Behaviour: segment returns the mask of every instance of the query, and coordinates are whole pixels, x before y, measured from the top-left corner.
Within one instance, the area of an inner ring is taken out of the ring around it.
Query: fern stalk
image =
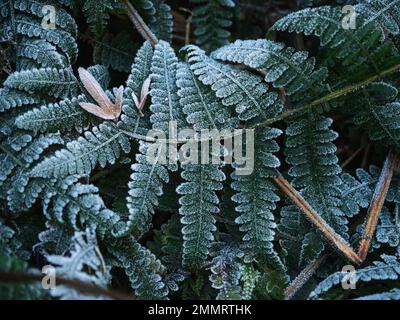
[[[316,260],[309,264],[306,268],[301,271],[299,275],[295,278],[285,290],[284,295],[284,300],[290,300],[307,282],[312,276],[315,272],[325,261],[328,256],[329,255],[325,254],[321,256]]]
[[[399,157],[392,151],[390,151],[387,157],[378,182],[367,214],[367,218],[363,229],[364,229],[357,254],[362,262],[366,259],[377,225],[381,210],[386,198],[387,193],[393,176],[393,172],[395,168],[398,168],[400,161]]]
[[[354,251],[341,236],[334,231],[327,223],[311,206],[291,185],[284,177],[281,175],[274,179],[277,184],[282,190],[303,212],[306,216],[329,241],[348,259],[352,262],[358,265],[361,264],[362,261]]]
[[[146,24],[138,12],[130,2],[129,0],[121,0],[122,2],[125,6],[127,10],[128,14],[128,16],[135,27],[142,36],[143,38],[147,40],[151,43],[152,47],[154,47],[157,45],[158,41],[157,37],[154,34]]]

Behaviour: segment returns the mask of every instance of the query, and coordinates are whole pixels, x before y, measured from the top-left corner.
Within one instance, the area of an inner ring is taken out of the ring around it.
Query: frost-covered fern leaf
[[[231,19],[233,15],[231,9],[235,6],[235,2],[231,0],[190,0],[195,6],[193,10],[193,23],[195,27],[196,44],[206,51],[209,52],[227,43],[230,32],[226,29],[231,26],[232,22]]]
[[[154,9],[154,13],[151,18],[149,25],[150,29],[153,31],[157,38],[168,42],[172,42],[173,28],[173,17],[171,11],[171,9],[169,5],[165,3],[167,1],[161,0],[151,0]]]
[[[121,9],[122,5],[119,1],[113,0],[105,0],[101,1],[93,0],[85,0],[83,6],[83,12],[91,30],[95,35],[101,35],[105,30],[105,28],[109,19],[109,12],[116,9]]]
[[[65,10],[55,1],[41,0],[14,0],[13,3],[14,9],[24,12],[26,12],[38,17],[41,21],[45,14],[49,12],[45,10],[45,5],[52,5],[55,9],[55,23],[56,27],[60,28],[67,31],[73,36],[77,36],[77,26],[72,16]]]
[[[185,123],[184,116],[179,103],[179,98],[177,93],[178,89],[176,83],[176,73],[178,61],[174,52],[170,45],[164,41],[160,41],[157,45],[155,49],[151,67],[152,76],[151,79],[151,89],[150,93],[152,102],[150,108],[152,114],[150,118],[153,128],[167,132],[171,121],[176,121],[178,128],[182,128]]]
[[[341,183],[339,175],[342,169],[337,165],[338,160],[335,154],[336,148],[332,142],[337,138],[337,133],[329,129],[332,123],[331,119],[308,111],[305,115],[299,116],[290,122],[286,130],[287,137],[286,146],[286,159],[288,163],[292,165],[288,172],[293,178],[292,185],[300,190],[303,196],[334,230],[346,238],[347,230],[347,221],[344,217],[344,213],[340,210],[341,203],[340,198],[341,193],[339,187]],[[300,256],[300,264],[304,266],[317,257],[324,246],[318,243],[321,241],[320,235],[315,235],[313,229],[310,233],[306,235]],[[320,250],[316,250],[317,246]]]
[[[369,282],[375,280],[379,281],[388,280],[397,280],[400,275],[400,263],[398,257],[384,254],[381,257],[382,261],[374,261],[370,266],[360,269],[356,269],[354,277],[350,280],[359,284],[361,282]],[[331,288],[340,283],[344,277],[349,280],[349,273],[339,271],[329,276],[315,287],[312,293],[310,294],[310,298],[317,299],[321,297],[324,293],[328,292]]]
[[[134,56],[137,48],[136,44],[132,42],[131,36],[124,31],[114,35],[107,33],[100,39],[95,41],[93,51],[93,62],[101,64],[110,67],[115,70],[128,73],[133,62]]]
[[[2,88],[0,91],[0,114],[11,109],[19,108],[24,106],[40,104],[43,100],[39,97],[28,93],[28,92],[21,91],[13,89]]]
[[[380,40],[382,36],[381,30],[372,22],[371,23],[362,25],[361,16],[356,22],[361,24],[361,28],[358,24],[357,29],[343,28],[342,23],[343,19],[343,15],[340,7],[321,6],[321,7],[304,9],[287,15],[275,23],[271,30],[285,31],[303,33],[306,35],[314,35],[320,38],[320,43],[322,47],[327,47],[339,50],[336,54],[341,61],[343,65],[347,66],[347,70],[360,67],[366,71],[379,71],[379,66],[384,62],[382,57],[390,55],[391,42],[380,45]]]
[[[122,103],[121,127],[130,132],[146,135],[150,127],[148,104],[145,105],[143,111],[144,117],[140,115],[132,97],[133,92],[138,97],[140,97],[142,87],[144,82],[150,75],[150,71],[153,54],[153,50],[149,42],[145,42],[137,52],[134,63],[131,68],[131,72],[127,80]]]
[[[61,256],[51,255],[46,257],[49,263],[56,267],[56,275],[68,279],[73,279],[93,284],[101,287],[105,287],[111,282],[111,276],[109,272],[109,268],[106,264],[98,246],[95,231],[88,228],[85,232],[75,232],[72,242],[72,247],[69,256]],[[52,295],[61,299],[71,300],[82,299],[92,299],[96,297],[82,295],[81,293],[69,287],[61,285],[57,285],[51,292]],[[98,298],[105,298],[103,297],[97,297]]]
[[[178,93],[180,99],[180,103],[186,116],[186,119],[189,124],[193,125],[194,130],[199,131],[203,129],[215,129],[219,130],[236,128],[238,121],[234,116],[231,110],[227,109],[222,103],[220,99],[217,98],[212,90],[197,79],[187,63],[179,63],[177,73],[177,84],[179,88]]]
[[[150,229],[152,217],[155,211],[155,206],[157,206],[159,201],[158,199],[163,193],[163,184],[168,183],[169,179],[168,171],[160,158],[163,153],[159,150],[160,146],[143,142],[140,141],[139,152],[136,156],[136,162],[132,166],[132,172],[129,184],[129,194],[127,198],[127,204],[129,211],[129,220],[127,224],[127,231],[131,231],[135,236],[139,236]],[[151,150],[157,153],[154,159],[149,160],[148,154],[155,155]]]
[[[368,208],[370,201],[372,198],[375,186],[377,182],[380,174],[380,169],[374,166],[371,166],[368,172],[363,169],[359,168],[355,170],[356,178],[348,173],[342,173],[341,178],[342,184],[338,187],[341,191],[342,211],[350,218],[358,214],[361,208]]]
[[[115,258],[115,265],[124,269],[131,283],[131,285],[136,295],[140,299],[152,299],[156,300],[165,299],[169,292],[168,288],[164,282],[162,277],[165,271],[165,267],[161,263],[148,249],[142,246],[132,238],[126,238],[123,240],[119,240],[110,246],[110,255]]]
[[[240,280],[242,275],[241,270],[243,266],[240,259],[243,258],[244,254],[235,243],[229,244],[217,242],[213,246],[211,254],[212,256],[211,266],[209,267],[211,274],[209,278],[212,287],[218,290],[217,300],[240,300],[241,298],[242,290]]]
[[[394,100],[399,91],[393,86],[387,83],[381,82],[377,83],[373,83],[362,89],[359,93],[351,95],[345,103],[346,108],[353,116],[353,122],[367,132],[371,140],[376,141],[388,146],[392,146],[400,151],[400,103]]]
[[[119,220],[119,216],[112,211],[106,208],[103,201],[98,193],[98,188],[89,184],[83,184],[78,181],[78,177],[74,176],[69,177],[59,180],[51,184],[47,184],[43,197],[43,209],[46,216],[49,220],[53,220],[61,224],[67,223],[76,230],[80,230],[86,227],[96,228],[98,234],[102,239],[107,233],[107,236],[113,234]]]
[[[15,230],[9,227],[0,219],[0,257],[3,256],[18,256],[18,251],[21,245],[20,241],[17,240]]]
[[[69,63],[74,63],[76,60],[78,54],[78,50],[75,38],[71,34],[64,30],[60,28],[52,29],[44,29],[41,25],[41,19],[35,19],[29,16],[25,15],[16,15],[15,18],[16,28],[17,34],[20,34],[30,38],[37,38],[45,40],[59,48],[63,54],[68,58]]]
[[[373,247],[378,248],[383,244],[387,244],[391,247],[398,248],[400,241],[400,222],[399,217],[398,206],[396,206],[394,219],[392,219],[392,215],[389,210],[385,207],[382,208],[379,219],[379,223],[378,223],[375,235],[377,244]]]
[[[39,40],[30,39],[26,39],[26,40],[17,44],[17,53],[18,57],[23,58],[28,58],[29,60],[37,62],[41,67],[47,67],[64,68],[68,66],[68,62],[66,58],[58,52],[56,47],[50,43],[44,40],[39,39]],[[19,65],[19,69],[27,69],[20,64]]]
[[[183,170],[181,176],[186,181],[178,186],[177,193],[181,195],[179,200],[180,206],[179,212],[182,217],[181,222],[183,225],[182,231],[183,237],[183,253],[182,262],[183,266],[189,269],[197,269],[202,267],[206,261],[211,243],[214,239],[213,234],[216,230],[214,215],[219,212],[218,204],[219,200],[215,192],[223,188],[222,183],[225,179],[225,175],[220,169],[218,165],[206,164],[192,164],[188,163],[182,165]]]
[[[359,3],[356,7],[356,12],[361,15],[365,17],[365,21],[362,23],[369,23],[375,21],[384,29],[397,36],[400,32],[399,26],[400,22],[400,0],[358,0]]]
[[[396,288],[393,289],[387,292],[379,293],[365,296],[355,299],[356,300],[375,300],[373,301],[380,300],[400,300],[400,289]]]
[[[142,87],[144,81],[149,75],[150,71],[150,61],[152,54],[152,49],[147,42],[138,52],[135,62],[132,67],[132,75],[128,78],[126,90],[124,90],[121,120],[116,124],[106,121],[86,132],[76,140],[72,141],[67,144],[67,148],[56,152],[55,156],[45,159],[34,171],[35,175],[51,177],[64,177],[71,174],[76,174],[81,175],[90,173],[98,163],[103,167],[108,163],[113,164],[120,157],[121,152],[128,153],[131,147],[126,131],[131,134],[147,134],[148,125],[145,117],[141,117],[133,101],[132,92],[138,95]]]
[[[267,119],[277,114],[282,108],[281,104],[276,93],[268,92],[268,87],[262,80],[262,78],[244,70],[238,69],[230,65],[226,65],[216,61],[206,56],[205,52],[197,47],[192,45],[186,47],[190,68],[203,84],[210,86],[215,93],[217,97],[222,99],[222,103],[226,106],[234,106],[236,112],[241,120],[249,120],[257,117],[257,120]]]
[[[315,58],[309,58],[307,51],[297,52],[292,48],[285,47],[281,44],[266,40],[260,39],[258,40],[238,40],[233,43],[218,49],[212,53],[211,57],[221,60],[236,63],[241,63],[255,69],[265,71],[266,73],[265,82],[271,82],[275,88],[283,87],[286,95],[291,97],[293,101],[300,100],[304,101],[311,96],[317,96],[323,89],[323,82],[327,76],[327,71],[324,67],[315,71]]]
[[[7,138],[1,145],[0,162],[0,196],[7,199],[8,205],[12,211],[21,211],[30,208],[39,196],[45,186],[43,180],[30,177],[30,170],[37,161],[42,153],[50,146],[64,144],[59,134],[47,134],[38,136],[33,140],[29,134],[17,133]]]
[[[264,128],[256,132],[255,139],[257,142],[254,152],[254,171],[249,175],[238,175],[234,172],[232,177],[234,181],[230,186],[237,192],[231,199],[239,205],[235,209],[239,214],[235,221],[240,225],[240,229],[244,234],[243,241],[247,258],[250,262],[255,258],[259,261],[283,269],[283,266],[273,246],[274,235],[276,226],[274,216],[272,212],[276,207],[276,203],[279,199],[275,192],[276,188],[274,183],[271,178],[277,176],[276,168],[280,166],[279,159],[272,154],[280,149],[274,139],[281,134],[280,130],[272,128]]]
[[[15,123],[19,128],[29,130],[47,132],[58,132],[56,131],[67,132],[74,129],[79,132],[86,128],[91,124],[95,122],[93,117],[80,106],[80,103],[85,102],[89,102],[85,95],[80,95],[71,99],[67,98],[56,103],[51,103],[31,110],[21,115],[16,119]],[[104,90],[106,90],[110,81],[110,76],[106,67],[99,65],[95,65],[87,69],[94,77]]]
[[[89,113],[85,112],[80,106],[79,103],[88,102],[84,95],[80,95],[71,99],[67,98],[57,103],[51,103],[31,110],[21,115],[17,118],[15,123],[18,128],[35,131],[50,132],[60,131],[65,132],[70,131],[74,129],[78,132],[87,127],[91,123]]]
[[[77,96],[78,84],[77,80],[73,74],[71,68],[60,69],[50,68],[43,68],[41,69],[34,69],[17,72],[15,72],[8,77],[4,83],[4,86],[9,89],[15,89],[24,91],[31,94],[48,97],[63,98],[70,96]]]
[[[39,177],[53,177],[58,178],[76,174],[81,175],[88,175],[99,163],[101,167],[105,167],[107,163],[114,164],[121,154],[121,152],[128,153],[131,148],[129,140],[125,134],[117,128],[116,124],[106,121],[84,133],[84,134],[76,140],[67,143],[66,148],[55,152],[54,155],[46,158],[32,169],[32,175]]]
[[[77,35],[77,26],[71,15],[67,12],[57,3],[53,1],[41,0],[18,0],[14,1],[2,1],[2,16],[5,18],[0,23],[0,41],[7,41],[13,39],[17,53],[17,70],[28,69],[32,67],[65,67],[75,62],[78,50],[75,39]],[[42,27],[43,17],[47,14],[46,5],[52,5],[55,9],[55,24],[56,28],[50,28],[46,29]],[[16,36],[13,36],[14,32],[15,27]]]

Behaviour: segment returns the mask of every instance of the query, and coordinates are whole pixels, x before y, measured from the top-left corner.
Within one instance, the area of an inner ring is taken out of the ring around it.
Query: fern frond
[[[121,122],[123,123],[123,127],[130,132],[146,135],[150,126],[150,122],[147,115],[149,114],[147,106],[146,105],[144,111],[145,117],[141,117],[132,97],[133,92],[139,98],[143,83],[150,75],[151,71],[150,71],[153,54],[153,50],[149,42],[145,42],[136,54],[135,60],[131,68],[131,72],[126,83],[122,105],[122,109]]]
[[[16,29],[17,33],[31,38],[39,38],[45,40],[54,45],[58,47],[66,56],[71,64],[75,62],[78,54],[78,50],[75,38],[69,33],[59,28],[54,30],[50,29],[46,29],[42,28],[40,21],[29,16],[17,14],[15,17]],[[12,28],[9,25],[8,28]]]
[[[220,169],[218,165],[204,164],[182,164],[183,170],[181,176],[186,181],[178,186],[177,193],[181,195],[179,202],[181,206],[179,212],[182,217],[181,222],[183,225],[182,231],[183,237],[183,252],[182,263],[184,267],[191,269],[197,269],[202,267],[206,261],[211,243],[214,239],[213,234],[216,230],[214,215],[219,212],[218,204],[219,200],[216,191],[223,189],[222,183],[225,179],[225,175]]]
[[[179,98],[177,93],[178,89],[176,83],[176,73],[178,60],[171,46],[166,41],[160,41],[157,45],[155,49],[151,67],[152,77],[150,94],[152,99],[152,103],[150,109],[152,112],[150,119],[154,129],[162,130],[168,133],[169,123],[176,120],[178,128],[182,128],[185,122],[182,110],[179,102]]]
[[[375,300],[373,301],[380,300],[400,300],[400,289],[396,288],[395,288],[391,290],[390,291],[381,293],[364,296],[356,299],[354,300]]]
[[[57,151],[53,156],[46,158],[32,169],[32,175],[38,177],[52,177],[59,178],[74,174],[81,175],[88,175],[96,166],[99,163],[101,167],[105,167],[107,163],[114,164],[120,156],[121,152],[128,153],[131,148],[129,140],[124,133],[119,130],[116,125],[110,122],[104,122],[90,131],[85,132],[82,137],[68,143],[65,149]]]
[[[27,39],[24,41],[22,41],[17,44],[17,53],[18,57],[23,58],[27,58],[40,64],[41,67],[66,68],[68,64],[65,57],[58,52],[55,46],[44,40]],[[22,63],[19,60],[19,70],[27,69],[26,67],[24,68]]]
[[[136,156],[136,163],[132,165],[132,170],[133,172],[128,186],[129,188],[129,195],[127,198],[127,204],[129,211],[129,220],[126,227],[137,237],[147,231],[151,225],[151,220],[154,213],[154,207],[158,205],[158,199],[163,193],[163,184],[169,182],[169,177],[168,172],[164,165],[161,164],[157,157],[153,163],[150,163],[147,157],[148,148],[153,146],[147,143],[140,142],[139,152]]]
[[[242,275],[241,271],[242,265],[240,262],[240,258],[244,255],[237,245],[233,244],[224,246],[221,246],[221,243],[215,243],[212,253],[213,258],[211,262],[211,266],[209,267],[211,274],[209,277],[212,287],[218,290],[217,300],[241,300],[242,289],[240,284],[240,280]]]
[[[47,134],[38,136],[33,140],[31,136],[27,134],[16,134],[7,138],[1,149],[4,153],[0,153],[0,161],[1,165],[0,172],[0,196],[4,197],[2,193],[3,189],[7,194],[7,199],[10,209],[14,211],[23,210],[30,208],[39,196],[42,191],[44,186],[42,181],[31,177],[29,173],[31,167],[36,163],[43,151],[51,146],[64,144],[59,134]]]
[[[50,255],[46,257],[49,262],[56,267],[56,274],[68,279],[74,279],[94,284],[98,286],[105,287],[109,284],[111,277],[109,271],[109,267],[106,266],[98,246],[96,236],[94,230],[88,228],[85,232],[76,232],[72,240],[72,247],[69,256],[62,256]],[[77,291],[68,287],[61,285],[57,285],[52,291],[52,296],[64,299],[73,299],[94,298],[92,297],[86,297]]]
[[[187,63],[179,63],[178,65],[177,76],[178,94],[180,98],[180,103],[186,116],[187,122],[192,125],[195,130],[199,131],[203,129],[215,129],[219,130],[236,128],[238,121],[234,116],[231,111],[224,106],[219,99],[217,100],[213,91],[198,80]]]
[[[55,23],[57,27],[63,29],[69,33],[74,37],[78,36],[77,35],[77,26],[73,17],[65,10],[53,1],[41,0],[13,0],[14,9],[20,11],[29,13],[39,18],[43,18],[44,14],[42,10],[45,5],[51,5],[55,7]]]
[[[12,89],[2,88],[0,91],[0,111],[1,113],[9,110],[25,106],[39,104],[43,102],[42,98],[38,96],[30,94],[26,92]]]
[[[18,128],[29,130],[47,132],[54,132],[58,131],[65,132],[73,130],[81,131],[89,125],[91,121],[90,120],[89,113],[85,112],[80,106],[79,103],[84,102],[88,102],[84,95],[80,95],[71,99],[64,99],[57,103],[45,105],[39,108],[36,108],[21,115],[16,119],[15,124]]]
[[[139,299],[152,299],[156,300],[165,299],[167,296],[169,291],[163,280],[162,275],[165,271],[165,267],[160,262],[150,251],[131,238],[125,238],[127,239],[116,241],[111,247],[110,253],[116,260],[116,265],[122,267],[128,276],[135,293]]]
[[[4,83],[4,86],[10,89],[15,89],[25,91],[31,94],[46,96],[52,96],[58,98],[60,98],[77,95],[78,87],[77,81],[70,68],[61,69],[49,68],[44,68],[40,69],[35,69],[15,72],[8,77]]]
[[[400,273],[400,262],[398,261],[398,257],[384,254],[381,257],[382,261],[374,261],[371,265],[361,269],[356,269],[353,281],[357,283],[362,282],[369,282],[375,280],[381,281],[382,280],[398,280]],[[333,287],[341,282],[346,275],[348,278],[348,272],[337,272],[332,274],[325,279],[316,286],[310,295],[310,298],[315,299],[319,298]]]
[[[371,140],[378,141],[383,144],[400,150],[400,128],[399,124],[400,118],[400,103],[394,100],[398,93],[397,89],[391,85],[383,82],[371,83],[368,87],[362,88],[359,93],[351,95],[345,103],[348,108],[348,112],[353,115],[353,120],[355,124],[363,128],[368,134]]]
[[[233,15],[231,9],[235,6],[235,2],[231,0],[190,0],[195,6],[193,10],[193,24],[195,25],[195,29],[194,33],[196,37],[196,44],[206,51],[209,52],[227,43],[228,37],[230,36],[230,32],[226,29],[231,26],[232,22],[231,19]]]
[[[356,7],[356,12],[361,15],[365,17],[365,22],[362,23],[366,24],[375,21],[380,25],[383,29],[388,31],[394,35],[398,35],[400,31],[399,25],[400,23],[400,0],[359,0],[359,3]]]
[[[115,0],[105,0],[101,1],[93,0],[85,0],[83,6],[83,12],[91,30],[95,35],[102,34],[105,30],[105,28],[109,19],[109,12],[113,10],[119,9],[123,8],[120,2]]]
[[[380,40],[382,36],[381,30],[372,22],[367,24],[358,25],[355,30],[351,29],[346,29],[342,27],[343,14],[340,7],[321,6],[321,7],[304,9],[290,14],[279,20],[275,23],[271,30],[295,32],[307,35],[314,35],[320,38],[320,46],[338,49],[336,55],[348,69],[356,70],[359,67],[366,71],[370,72],[369,68],[376,72],[379,71],[384,56],[390,55],[391,42],[387,42],[381,45]],[[357,20],[360,24],[361,17]]]
[[[370,202],[372,198],[374,190],[373,189],[379,178],[380,172],[379,167],[371,166],[368,172],[360,168],[356,169],[355,173],[357,177],[354,177],[348,173],[342,173],[341,178],[342,184],[340,185],[342,206],[342,211],[350,218],[358,214],[361,208],[368,208]]]
[[[327,72],[326,68],[315,70],[315,58],[309,58],[307,51],[297,52],[292,48],[285,47],[281,44],[266,40],[260,39],[258,40],[238,40],[233,43],[218,49],[212,53],[211,57],[224,61],[244,64],[252,68],[266,72],[265,81],[272,83],[275,88],[283,87],[286,95],[291,97],[293,101],[301,100],[305,101],[310,98],[315,97],[323,91],[323,82],[327,76]]]
[[[257,142],[254,152],[255,157],[254,162],[254,171],[249,175],[232,175],[234,181],[231,186],[237,193],[231,198],[239,205],[234,209],[240,214],[234,221],[240,225],[240,230],[244,233],[243,240],[247,258],[250,262],[255,258],[268,264],[284,269],[279,257],[274,249],[272,241],[274,240],[276,224],[274,216],[272,212],[276,207],[276,203],[279,199],[275,192],[276,188],[274,182],[270,179],[278,175],[276,168],[280,166],[280,161],[272,154],[279,150],[279,145],[273,140],[281,134],[280,130],[272,128],[264,128],[256,132],[255,139]]]
[[[288,172],[293,178],[292,182],[293,186],[300,189],[302,195],[335,231],[346,237],[347,231],[346,220],[343,213],[340,209],[341,204],[339,187],[341,183],[339,175],[342,169],[337,165],[338,160],[335,154],[336,148],[332,142],[337,138],[337,133],[329,129],[332,120],[323,116],[308,111],[305,115],[298,116],[297,119],[293,119],[286,130],[287,137],[286,146],[286,159],[288,163],[292,165]],[[316,244],[322,240],[319,235],[313,235],[315,231],[311,231],[311,233],[306,235],[300,255],[300,264],[304,267],[317,257],[323,248],[322,244]]]
[[[194,46],[187,46],[186,49],[188,56],[190,67],[193,72],[203,84],[211,86],[217,97],[222,99],[222,103],[226,106],[235,106],[235,110],[241,120],[249,120],[257,117],[257,120],[267,119],[274,116],[281,110],[282,106],[276,93],[268,92],[268,87],[262,80],[262,78],[246,71],[235,68],[232,66],[223,64],[212,59],[205,55],[204,51]]]
[[[167,1],[161,0],[151,0],[154,9],[154,13],[151,18],[149,25],[150,29],[153,31],[157,38],[165,41],[170,43],[172,41],[173,29],[173,17],[171,11],[171,7],[165,3]]]
[[[98,188],[92,185],[79,183],[77,176],[70,176],[55,182],[46,184],[43,196],[43,209],[45,214],[49,220],[53,220],[61,224],[67,223],[77,231],[83,229],[82,226],[87,227],[96,228],[97,235],[101,238],[113,234],[118,226],[119,216],[112,211],[106,208],[102,199],[98,194]]]

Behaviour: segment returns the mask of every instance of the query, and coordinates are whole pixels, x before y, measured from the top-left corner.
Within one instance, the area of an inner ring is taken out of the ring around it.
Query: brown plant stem
[[[56,285],[64,285],[74,289],[82,293],[91,294],[98,296],[105,296],[117,300],[134,300],[135,296],[130,296],[108,289],[89,283],[77,280],[61,278],[57,276],[56,281]],[[43,276],[38,274],[34,274],[19,272],[0,272],[0,282],[7,283],[17,283],[38,282],[42,282]]]
[[[305,268],[301,271],[299,275],[293,280],[285,290],[284,295],[284,300],[288,300],[292,298],[307,282],[315,272],[327,258],[329,254],[323,254],[317,259],[311,263]]]
[[[281,175],[274,179],[275,181],[282,190],[303,212],[310,221],[311,223],[315,225],[320,232],[349,260],[354,264],[359,265],[362,261],[354,251],[345,240],[330,227],[327,223],[311,206],[290,184],[282,175]]]
[[[392,151],[390,151],[386,159],[379,178],[369,209],[368,208],[367,218],[364,225],[363,234],[360,243],[358,251],[358,255],[361,261],[363,261],[366,259],[376,228],[381,210],[385,200],[392,178],[394,169],[399,166],[400,162],[399,157]]]
[[[148,40],[153,47],[155,47],[159,40],[157,38],[154,34],[146,24],[138,12],[134,7],[129,0],[121,0],[122,2],[125,6],[127,10],[129,18],[134,25],[137,30],[142,36],[145,40]]]

